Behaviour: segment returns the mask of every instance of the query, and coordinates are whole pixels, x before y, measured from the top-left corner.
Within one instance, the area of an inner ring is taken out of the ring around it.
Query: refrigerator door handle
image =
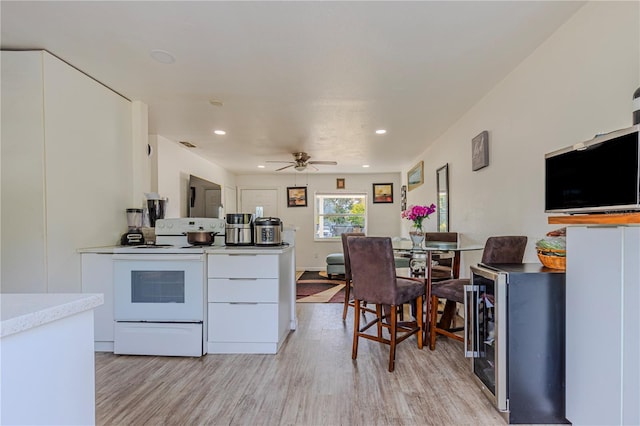
[[[472,312],[473,307],[477,304],[477,299],[476,295],[478,290],[478,285],[464,285],[464,308],[465,316],[464,339],[464,353],[466,358],[478,358],[478,352],[476,348],[476,341],[474,337],[476,327],[475,320],[475,310]]]

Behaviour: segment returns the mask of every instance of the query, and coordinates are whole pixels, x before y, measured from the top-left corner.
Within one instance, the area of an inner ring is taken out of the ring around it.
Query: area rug
[[[298,303],[344,303],[344,280],[339,277],[331,279],[329,279],[324,271],[306,271],[298,277],[296,284],[296,298]]]

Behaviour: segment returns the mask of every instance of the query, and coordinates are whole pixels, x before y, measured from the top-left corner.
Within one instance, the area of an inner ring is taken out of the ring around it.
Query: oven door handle
[[[112,259],[115,261],[172,261],[176,260],[181,261],[202,261],[204,256],[205,255],[199,254],[173,254],[169,253],[163,254],[157,253],[159,254],[114,254]]]
[[[477,294],[479,289],[479,285],[464,285],[464,308],[465,316],[464,339],[464,353],[466,358],[477,358],[479,355],[476,346],[476,342],[474,338],[476,326],[475,320],[477,313],[475,308],[477,305]]]

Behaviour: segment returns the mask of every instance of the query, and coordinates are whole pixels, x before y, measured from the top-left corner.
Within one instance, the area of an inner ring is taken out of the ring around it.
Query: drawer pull
[[[248,281],[250,280],[255,281],[259,279],[257,278],[227,278],[230,280],[235,280],[233,281],[237,280]]]
[[[258,302],[230,302],[231,305],[258,305]]]
[[[241,253],[243,254],[227,254],[230,256],[257,256],[257,254],[247,254]]]

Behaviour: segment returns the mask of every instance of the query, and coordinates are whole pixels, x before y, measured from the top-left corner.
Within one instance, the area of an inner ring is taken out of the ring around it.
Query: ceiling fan
[[[303,152],[297,152],[293,153],[294,161],[266,161],[269,163],[288,163],[289,165],[280,168],[275,171],[280,171],[292,167],[297,171],[304,171],[307,167],[307,165],[311,165],[313,167],[317,170],[319,170],[312,165],[337,165],[337,161],[308,161],[311,157],[307,153]]]

